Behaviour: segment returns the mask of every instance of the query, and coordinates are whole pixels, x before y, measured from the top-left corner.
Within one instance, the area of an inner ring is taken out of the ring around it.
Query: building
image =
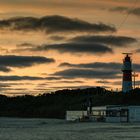
[[[84,116],[87,116],[87,111],[66,111],[66,120],[69,121],[73,121],[82,119]]]
[[[89,116],[88,111],[67,111],[66,114],[66,120],[70,121],[79,120],[85,120],[82,118],[89,118],[89,121],[98,122],[140,122],[140,106],[131,106],[115,105],[107,105],[109,106],[92,107],[92,110],[90,115]]]
[[[131,59],[129,55],[131,55],[131,53],[125,53],[123,54],[127,54],[126,55],[123,61],[123,66],[122,70],[123,74],[123,78],[122,81],[123,79],[122,84],[122,91],[125,92],[123,93],[128,92],[132,90],[132,63]]]

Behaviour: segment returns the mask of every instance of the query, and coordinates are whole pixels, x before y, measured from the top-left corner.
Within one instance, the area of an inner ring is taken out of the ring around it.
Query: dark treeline
[[[92,104],[93,106],[112,105],[140,105],[140,89],[136,89],[132,91],[129,93],[116,92],[108,91],[102,88],[97,88],[77,89],[73,90],[65,89],[66,90],[61,90],[51,93],[45,93],[41,95],[35,96],[28,95],[13,97],[9,97],[2,95],[0,95],[0,116],[3,117],[28,117],[49,118],[64,118],[65,116],[65,111],[68,110],[81,110],[85,109],[86,111],[87,101],[89,98],[92,99]]]

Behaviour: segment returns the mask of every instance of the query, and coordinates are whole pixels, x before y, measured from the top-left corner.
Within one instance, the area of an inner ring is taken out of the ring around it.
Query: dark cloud
[[[127,12],[125,13],[132,14],[138,16],[140,16],[140,8],[139,7],[137,8],[131,9],[127,7],[114,7],[116,8],[111,8],[110,11],[123,12]]]
[[[121,85],[122,83],[122,81],[116,81],[111,83],[114,85]]]
[[[58,66],[61,67],[68,67],[83,68],[90,68],[94,69],[92,68],[97,69],[103,69],[116,70],[116,69],[119,70],[117,69],[121,70],[122,64],[121,63],[109,62],[111,63],[97,62],[92,62],[94,63],[76,64],[66,63],[62,63]]]
[[[26,47],[24,48],[29,47],[35,47],[36,45],[29,43],[21,43],[23,44],[18,44],[17,47],[21,47],[23,48]]]
[[[45,79],[50,81],[57,80],[61,80],[63,78],[59,77],[49,76],[50,77],[46,77]]]
[[[132,10],[129,10],[130,13],[136,15],[136,16],[140,16],[140,8],[136,8]]]
[[[133,70],[137,72],[138,70],[140,73],[140,64],[133,64]]]
[[[30,95],[34,95],[32,94],[36,95],[37,93],[37,92],[32,90],[32,91],[26,89],[26,90],[21,91],[23,90],[19,91],[20,90],[15,91],[17,90],[6,90],[6,94],[3,90],[3,93],[0,94],[11,96],[15,95],[16,96]]]
[[[33,50],[32,49],[37,47],[37,45],[30,43],[24,42],[26,43],[17,44],[17,46],[16,44],[17,48],[12,50],[11,52],[14,53],[16,53],[19,52],[17,53],[27,51]]]
[[[0,81],[14,81],[27,80],[45,80],[45,78],[41,77],[27,76],[18,76],[15,75],[11,76],[0,76]]]
[[[110,84],[110,82],[106,80],[98,80],[100,81],[96,81],[96,83],[105,84]]]
[[[59,77],[59,80],[52,81],[48,81],[44,83],[38,84],[37,87],[45,87],[49,85],[51,85],[55,83],[55,84],[58,83],[56,84],[60,83],[58,84],[62,83],[73,84],[77,83],[75,84],[79,84],[86,83],[84,81],[76,80],[68,80],[61,77]],[[48,80],[47,77],[46,79]],[[62,80],[63,79],[65,80]]]
[[[15,30],[20,31],[18,30],[27,31],[33,31],[40,30],[44,31],[48,33],[65,32],[108,32],[108,31],[112,32],[116,31],[115,27],[101,23],[96,24],[94,23],[88,23],[88,22],[77,19],[74,19],[62,16],[47,16],[45,17],[40,18],[28,17],[21,17],[13,18],[5,20],[0,20],[0,28],[3,29],[3,28],[6,29]]]
[[[34,91],[44,91],[44,92],[48,90],[48,88],[34,88]]]
[[[140,53],[140,49],[136,49],[135,51],[134,49],[134,53]]]
[[[75,80],[70,81],[66,80],[62,80],[64,81],[59,81],[59,83],[69,83],[67,84],[76,83],[78,84],[79,82],[80,84],[85,82],[77,80],[73,81]]]
[[[32,81],[37,80],[41,80],[45,81],[45,80],[49,81],[58,80],[58,81],[64,79],[63,77],[57,76],[51,76],[45,77],[41,76],[43,77],[37,76],[21,76],[15,75],[7,76],[3,75],[5,76],[0,76],[0,81],[7,81],[5,82],[10,81],[15,81],[30,80],[34,80]],[[28,86],[30,84],[34,85],[32,84],[34,83],[27,83]],[[22,85],[26,84],[26,83],[21,83],[23,84]],[[15,85],[17,84],[16,82]]]
[[[85,36],[82,36],[76,37],[70,40],[73,41],[77,42],[81,42],[85,43],[83,42],[90,43],[101,43],[109,45],[114,45],[120,47],[122,47],[126,45],[128,46],[129,44],[137,42],[137,40],[135,38],[122,36],[100,36],[102,35],[98,36],[89,35]]]
[[[65,62],[63,63],[62,63],[58,66],[61,67],[77,67],[77,64],[73,64]],[[79,64],[78,63],[78,65],[79,65]]]
[[[46,63],[50,63],[54,62],[54,59],[50,58],[43,57],[39,56],[24,56],[8,55],[1,55],[0,58],[0,65],[4,66],[23,67],[27,66],[31,66],[35,64]]]
[[[3,88],[7,87],[11,87],[12,86],[8,83],[0,83],[0,89]]]
[[[45,45],[39,46],[35,48],[34,46],[32,49],[29,50],[36,51],[44,51],[55,50],[61,53],[73,53],[71,54],[80,53],[96,54],[111,53],[113,52],[111,48],[110,48],[105,45],[100,44],[96,43],[95,44],[91,43],[93,44],[85,43],[79,43],[74,42],[70,43],[58,44]]]
[[[0,91],[24,91],[28,89],[25,88],[0,88]]]
[[[83,85],[79,86],[54,86],[49,88],[55,90],[53,91],[60,89],[58,90],[69,89],[82,89],[89,88],[93,88],[93,86]],[[44,92],[48,90],[48,88],[36,88],[33,90],[43,91],[44,91]],[[50,92],[50,91],[49,90],[49,92]]]
[[[95,79],[97,78],[100,79],[104,78],[102,79],[109,79],[120,78],[120,76],[118,75],[120,72],[110,70],[110,71],[103,70],[99,70],[83,69],[69,69],[65,70],[59,71],[53,74],[53,75],[58,76],[60,76],[66,78],[81,78],[92,79],[96,78]]]
[[[114,79],[121,78],[120,74],[122,74],[121,69],[123,64],[119,63],[112,62],[108,63],[98,62],[93,62],[95,63],[78,64],[62,63],[58,66],[63,67],[70,67],[70,69],[58,72],[55,73],[55,75],[64,77],[65,78],[84,78],[91,79],[89,78],[100,79]],[[96,82],[99,83],[106,84],[121,85],[121,81],[117,81],[113,82],[112,83],[106,80],[100,80]],[[137,72],[139,72],[140,70],[140,64],[133,64],[133,70]]]
[[[11,70],[11,69],[5,66],[0,66],[0,71],[5,72],[10,72]]]
[[[60,36],[54,35],[56,36],[50,36],[50,39],[54,41],[61,41],[65,39],[65,37],[64,36]]]
[[[101,70],[105,71],[109,70],[121,72],[122,66],[124,64],[120,63],[112,62],[107,63],[101,62],[92,62],[94,63],[76,64],[66,63],[62,63],[58,66],[60,67],[64,67],[79,68],[88,69]],[[140,64],[135,64],[137,63],[133,64],[133,70],[136,71],[140,71]]]
[[[97,36],[89,35],[85,36],[79,36],[69,40],[67,43],[62,43],[52,44],[48,45],[46,44],[35,46],[34,44],[26,43],[25,43],[18,45],[23,47],[15,50],[15,51],[19,52],[17,51],[46,51],[53,50],[57,51],[61,53],[70,53],[74,54],[79,53],[98,54],[111,53],[113,53],[113,48],[114,46],[121,47],[129,47],[130,44],[137,42],[138,41],[134,38],[121,36]],[[106,46],[108,45],[111,45],[111,47]]]
[[[95,88],[95,86],[83,85],[79,86],[60,86],[50,87],[55,90],[62,89],[62,90],[65,89],[80,89],[91,88]]]
[[[21,83],[17,83],[17,80],[15,83],[11,82],[6,82],[8,81],[4,82],[6,81],[1,81],[4,83],[0,83],[0,88],[5,88],[9,87],[7,88],[13,87],[17,87],[21,86]],[[22,83],[22,85],[34,85],[31,83]]]
[[[24,56],[8,55],[1,55],[0,58],[0,71],[6,72],[10,72],[12,70],[9,68],[13,67],[17,67],[19,68],[32,66],[36,64],[48,63],[52,63],[56,61],[55,60],[51,58],[49,58],[38,56]]]
[[[128,7],[122,7],[118,6],[120,7],[115,7],[108,10],[112,11],[116,12],[114,11],[119,12],[124,12],[128,10]]]

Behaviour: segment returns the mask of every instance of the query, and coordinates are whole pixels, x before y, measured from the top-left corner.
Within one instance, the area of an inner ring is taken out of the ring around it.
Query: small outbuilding
[[[84,116],[87,116],[87,111],[66,111],[66,120],[69,121],[81,120]]]
[[[66,114],[66,120],[70,121],[79,120],[83,120],[83,118],[89,118],[90,121],[101,122],[140,122],[140,106],[131,106],[115,105],[109,105],[107,106],[92,107],[89,113],[89,108],[87,108],[87,111],[67,111]]]

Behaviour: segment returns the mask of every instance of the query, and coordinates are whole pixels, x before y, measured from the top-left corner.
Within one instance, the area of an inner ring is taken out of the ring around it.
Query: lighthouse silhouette
[[[132,62],[130,56],[131,55],[133,54],[131,53],[122,53],[125,54],[125,57],[123,61],[123,66],[122,70],[123,74],[122,89],[123,93],[124,91],[125,93],[130,91],[131,89],[132,91]]]

